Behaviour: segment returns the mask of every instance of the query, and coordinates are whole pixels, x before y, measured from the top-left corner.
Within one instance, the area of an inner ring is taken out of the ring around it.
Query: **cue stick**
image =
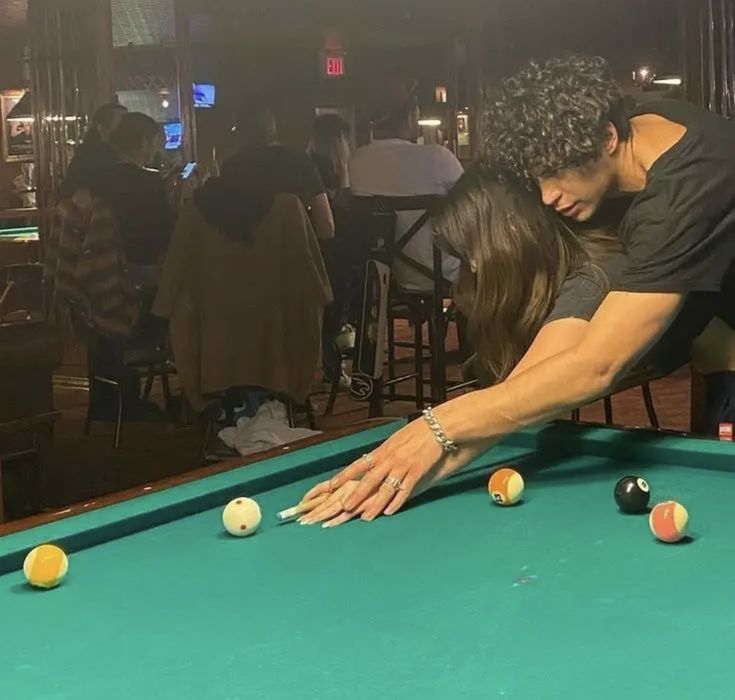
[[[302,513],[312,510],[322,504],[332,493],[324,493],[326,494],[321,494],[307,501],[301,503],[277,513],[278,520],[283,523],[296,519]]]

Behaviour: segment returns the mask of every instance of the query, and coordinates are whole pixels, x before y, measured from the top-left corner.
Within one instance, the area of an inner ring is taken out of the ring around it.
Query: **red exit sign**
[[[342,77],[345,73],[345,58],[343,53],[326,53],[324,57],[324,72],[327,77]]]

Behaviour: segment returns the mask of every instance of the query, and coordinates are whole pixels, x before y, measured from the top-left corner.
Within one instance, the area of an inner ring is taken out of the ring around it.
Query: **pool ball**
[[[508,506],[516,504],[521,498],[524,490],[524,481],[520,473],[513,469],[508,467],[504,467],[494,472],[491,476],[488,483],[488,491],[493,501],[497,504],[503,506]]]
[[[44,589],[54,588],[62,582],[68,571],[68,557],[60,547],[49,544],[45,544],[36,547],[26,556],[23,566],[23,572],[28,583],[34,587]]]
[[[239,497],[229,502],[223,511],[222,518],[223,524],[228,533],[236,537],[244,537],[254,534],[257,530],[261,521],[261,513],[260,508],[256,502],[252,499],[244,497]]]
[[[650,488],[645,479],[635,476],[625,476],[616,483],[614,491],[614,498],[619,508],[623,513],[634,514],[641,514],[647,512],[650,498]]]
[[[679,541],[686,536],[689,516],[686,508],[682,505],[675,501],[667,501],[658,504],[652,509],[649,518],[649,525],[652,532],[659,540],[668,543],[674,543]]]

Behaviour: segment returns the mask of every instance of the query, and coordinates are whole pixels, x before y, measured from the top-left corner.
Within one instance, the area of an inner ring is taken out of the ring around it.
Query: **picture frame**
[[[33,122],[8,122],[7,116],[13,108],[20,100],[24,93],[20,90],[0,92],[0,122],[2,130],[0,137],[2,144],[2,153],[4,162],[26,162],[34,160],[34,147]]]

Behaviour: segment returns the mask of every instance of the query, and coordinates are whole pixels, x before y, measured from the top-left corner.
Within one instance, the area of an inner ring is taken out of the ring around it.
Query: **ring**
[[[396,477],[388,475],[383,481],[384,484],[395,491],[399,491],[402,485],[402,480]]]
[[[375,460],[371,453],[366,453],[361,456],[361,459],[365,461],[368,467],[367,471],[371,470],[376,467]]]

